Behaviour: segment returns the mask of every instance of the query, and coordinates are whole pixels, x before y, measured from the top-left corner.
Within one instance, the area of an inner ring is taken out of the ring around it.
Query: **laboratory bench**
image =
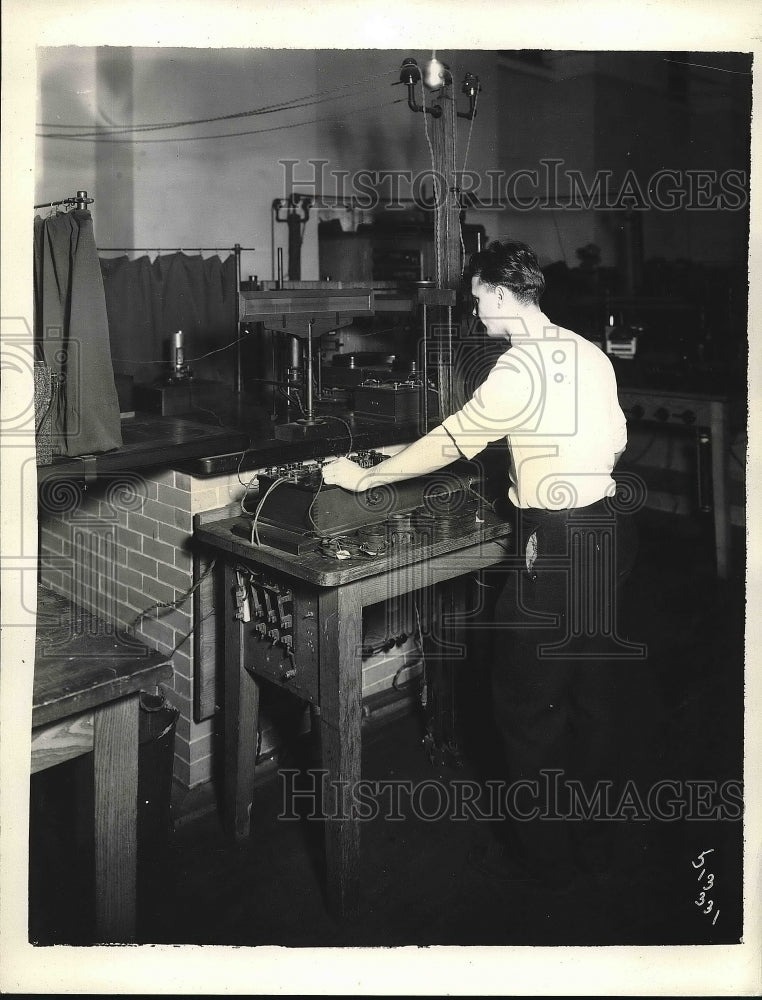
[[[50,465],[37,466],[37,484],[60,479],[87,485],[101,476],[111,476],[123,472],[165,466],[199,477],[246,471],[288,461],[304,461],[358,449],[370,449],[396,443],[408,443],[420,434],[415,423],[400,424],[363,419],[333,408],[317,415],[326,422],[315,435],[296,440],[282,440],[275,436],[276,423],[263,408],[246,400],[236,400],[229,407],[180,416],[171,416],[140,412],[124,417],[121,423],[123,446],[110,452],[71,458],[57,455]]]

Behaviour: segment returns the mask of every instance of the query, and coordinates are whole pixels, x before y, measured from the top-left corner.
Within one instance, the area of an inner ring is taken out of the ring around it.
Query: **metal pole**
[[[429,429],[428,398],[428,357],[427,340],[428,312],[425,302],[422,307],[423,342],[422,361],[423,393],[423,430],[424,434],[428,433]]]
[[[234,247],[236,270],[236,343],[235,368],[235,381],[236,393],[240,396],[243,390],[242,365],[242,353],[240,311],[241,275],[241,246],[237,242]]]
[[[306,423],[314,423],[313,404],[313,388],[312,384],[313,372],[312,342],[314,319],[310,319],[308,323],[308,327],[306,369]]]

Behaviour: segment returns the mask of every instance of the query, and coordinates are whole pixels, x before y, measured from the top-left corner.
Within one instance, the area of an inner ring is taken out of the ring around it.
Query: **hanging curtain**
[[[56,387],[51,404],[50,421],[53,453],[73,457],[110,451],[122,445],[120,413],[113,371],[103,283],[95,244],[91,212],[84,210],[74,210],[45,219],[34,218],[34,310],[35,340],[38,356],[54,374]]]
[[[133,375],[137,383],[149,383],[168,374],[172,358],[172,339],[175,332],[182,329],[184,336],[184,353],[194,376],[233,385],[235,350],[218,350],[235,341],[236,334],[236,260],[233,254],[222,261],[217,255],[207,258],[178,252],[158,256],[152,264],[147,256],[132,260],[125,257],[100,260],[115,368],[118,372]],[[206,359],[200,356],[217,351]]]

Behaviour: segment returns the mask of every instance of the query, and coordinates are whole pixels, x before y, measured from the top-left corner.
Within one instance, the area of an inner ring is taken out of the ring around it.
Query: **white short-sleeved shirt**
[[[614,493],[615,485],[611,474],[617,455],[626,445],[626,421],[618,401],[615,374],[609,358],[594,344],[563,328],[548,326],[542,338],[517,336],[463,409],[446,418],[443,424],[463,456],[471,459],[492,442],[505,437],[512,453],[510,500],[517,506],[547,509],[584,507]]]

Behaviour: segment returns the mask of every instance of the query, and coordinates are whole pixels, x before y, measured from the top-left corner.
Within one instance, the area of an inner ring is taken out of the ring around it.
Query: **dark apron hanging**
[[[113,373],[103,284],[90,211],[73,210],[47,219],[34,218],[34,304],[35,340],[38,356],[54,375],[54,394],[49,408],[53,454],[73,457],[109,451],[122,446],[120,411]]]

